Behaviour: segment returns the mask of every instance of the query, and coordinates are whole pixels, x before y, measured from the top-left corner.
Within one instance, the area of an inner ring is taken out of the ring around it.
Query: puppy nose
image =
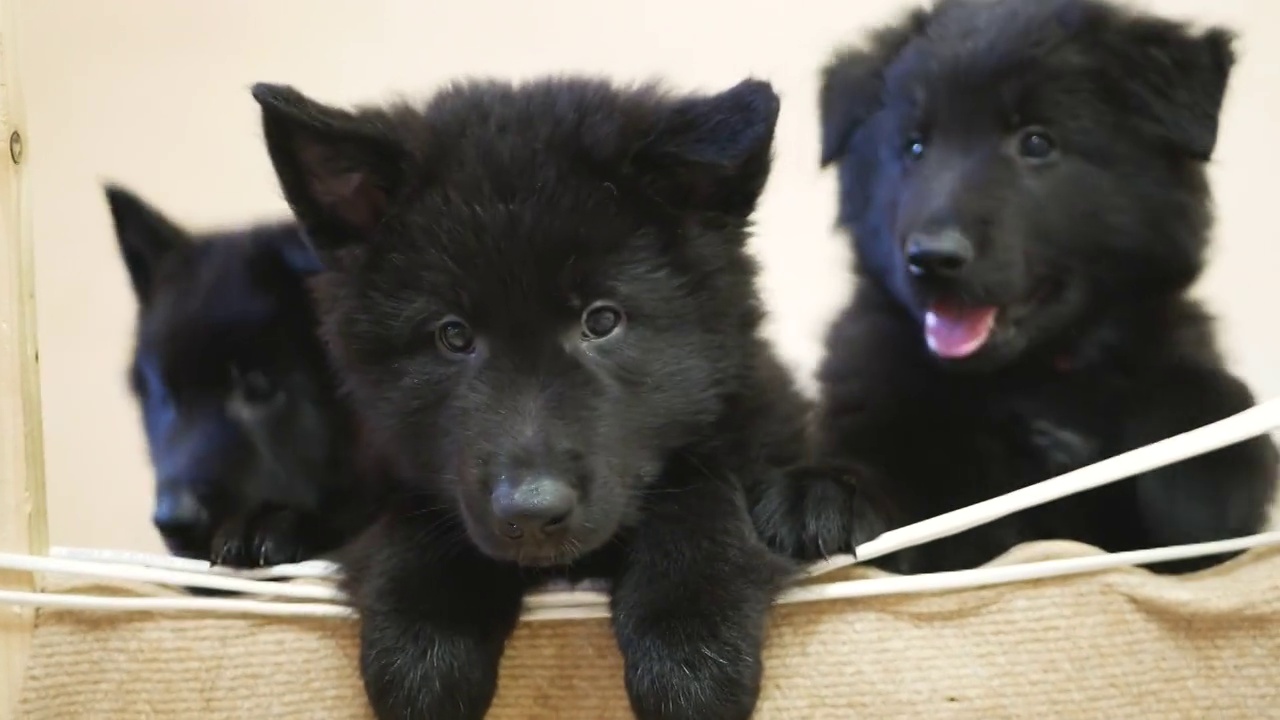
[[[194,493],[186,490],[169,490],[158,493],[153,515],[153,523],[163,536],[182,536],[197,533],[208,523],[207,512]]]
[[[500,479],[491,496],[492,508],[500,533],[511,539],[551,539],[567,531],[570,517],[577,506],[577,493],[570,485],[556,478],[544,476],[537,476],[522,480]]]
[[[954,276],[973,260],[974,256],[973,246],[964,234],[954,228],[935,232],[923,232],[911,234],[906,245],[906,256],[909,270],[913,275],[943,278]]]

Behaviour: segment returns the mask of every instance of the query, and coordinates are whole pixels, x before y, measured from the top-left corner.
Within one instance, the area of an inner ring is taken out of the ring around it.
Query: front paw
[[[624,661],[625,684],[634,714],[641,720],[743,720],[751,717],[760,692],[766,628],[774,598],[792,568],[754,539],[737,547],[717,542],[717,538],[706,538],[701,557],[685,556],[690,563],[681,568],[679,559],[659,563],[660,555],[644,556],[653,562],[637,562],[613,588],[613,626]]]
[[[502,646],[447,632],[429,632],[422,626],[417,627],[379,615],[365,615],[362,621],[361,669],[367,697],[376,717],[382,720],[483,720],[495,696]]]
[[[761,643],[754,637],[715,639],[707,637],[705,631],[686,626],[620,637],[620,646],[625,659],[625,684],[633,711],[639,720],[745,720],[751,717],[759,695],[762,674]]]
[[[310,515],[286,508],[273,508],[244,513],[223,524],[214,537],[211,549],[211,562],[216,565],[245,568],[267,567],[303,561],[313,557],[319,552],[314,540],[316,519]]]
[[[1040,453],[1047,464],[1050,473],[1056,475],[1081,467],[1101,458],[1100,449],[1092,439],[1063,425],[1043,419],[1033,419],[1028,422],[1027,429],[1029,442]]]
[[[834,554],[853,552],[856,546],[883,533],[889,527],[884,504],[857,483],[856,469],[839,466],[804,466],[792,468],[779,481],[768,486],[752,507],[752,519],[760,535],[772,549],[794,559],[807,561],[824,559]]]

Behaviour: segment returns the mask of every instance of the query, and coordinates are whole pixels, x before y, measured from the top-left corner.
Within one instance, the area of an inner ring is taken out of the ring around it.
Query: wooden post
[[[35,319],[35,286],[32,239],[24,169],[31,158],[31,140],[25,127],[16,58],[15,17],[17,0],[0,0],[0,549],[12,552],[47,553],[47,522],[44,491],[42,427]],[[34,623],[34,611],[0,606],[0,718],[16,718]],[[35,578],[22,573],[0,573],[0,588],[36,590]]]

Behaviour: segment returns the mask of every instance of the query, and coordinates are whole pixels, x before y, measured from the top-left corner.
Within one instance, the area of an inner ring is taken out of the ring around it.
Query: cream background
[[[816,72],[833,45],[912,4],[903,0],[653,0],[615,4],[590,0],[468,0],[223,0],[203,3],[166,0],[24,0],[19,10],[20,49],[29,127],[27,141],[33,203],[51,536],[55,544],[160,550],[149,522],[151,482],[139,420],[124,383],[135,303],[116,250],[100,185],[106,179],[123,182],[178,220],[197,227],[269,218],[285,212],[260,141],[257,110],[246,89],[256,80],[287,82],[327,102],[375,101],[394,93],[420,97],[450,77],[469,74],[523,76],[556,71],[594,71],[636,81],[661,76],[680,89],[722,89],[751,73],[773,82],[783,98],[774,173],[759,212],[754,247],[765,267],[761,284],[772,313],[768,329],[783,355],[807,383],[817,360],[825,327],[848,292],[848,252],[832,230],[835,179],[817,168]],[[1270,0],[1147,0],[1146,6],[1199,21],[1223,21],[1242,31],[1241,58],[1232,82],[1213,172],[1219,203],[1219,241],[1200,292],[1222,316],[1223,341],[1232,362],[1263,399],[1280,394],[1280,340],[1273,312],[1280,298],[1272,262],[1280,259],[1275,168],[1280,166],[1280,4]]]

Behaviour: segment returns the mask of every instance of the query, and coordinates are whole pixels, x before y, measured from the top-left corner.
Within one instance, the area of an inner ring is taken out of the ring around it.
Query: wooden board
[[[18,77],[15,29],[16,0],[0,0],[0,547],[3,551],[42,553],[47,550],[47,524],[43,480],[43,453],[37,347],[36,342],[33,251],[24,168],[30,159],[31,140],[25,126]],[[34,615],[33,611],[0,606],[0,718],[17,717],[17,706],[29,652]],[[36,581],[27,574],[0,573],[0,588],[34,590]]]

